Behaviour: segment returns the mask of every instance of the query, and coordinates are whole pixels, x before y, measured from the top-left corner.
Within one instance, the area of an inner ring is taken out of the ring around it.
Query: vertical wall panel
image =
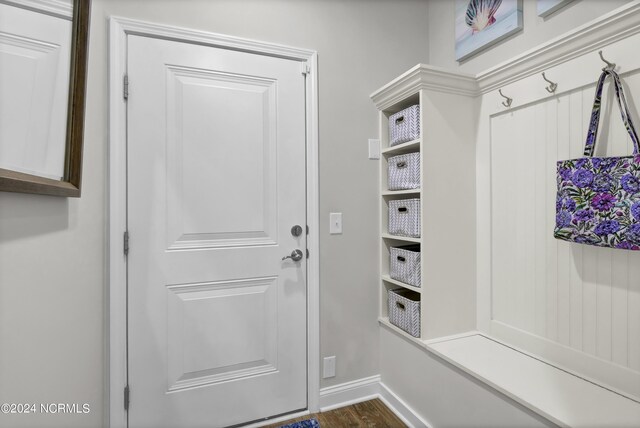
[[[527,331],[534,331],[535,325],[535,233],[535,201],[536,189],[535,173],[537,166],[535,162],[535,151],[537,143],[534,138],[536,126],[535,119],[535,108],[520,109],[521,123],[520,127],[524,132],[519,136],[513,136],[514,143],[518,144],[522,151],[522,162],[519,170],[522,175],[522,181],[517,194],[520,200],[518,206],[523,208],[522,216],[518,216],[519,221],[528,226],[519,228],[522,232],[522,241],[518,247],[524,251],[517,251],[521,256],[523,286],[520,298],[519,310],[522,321],[521,328]],[[528,189],[523,192],[519,189]]]
[[[543,103],[547,106],[545,151],[546,157],[544,178],[546,199],[545,208],[545,229],[546,246],[543,250],[547,250],[543,256],[546,266],[546,278],[545,297],[546,303],[537,307],[545,321],[545,333],[542,337],[555,337],[558,323],[556,298],[558,291],[558,278],[556,274],[558,270],[558,242],[553,236],[553,228],[555,217],[552,213],[555,209],[556,191],[556,160],[558,156],[558,121],[560,116],[568,117],[569,111],[566,97],[560,97],[556,102]]]
[[[554,239],[556,180],[556,160],[581,157],[593,100],[594,85],[494,115],[491,119],[492,221],[492,319],[629,369],[640,371],[640,253],[573,244]],[[632,146],[620,119],[613,91],[606,84],[597,154],[601,156],[631,155]],[[640,94],[640,72],[625,77],[627,91]]]
[[[582,293],[580,305],[583,309],[582,314],[582,338],[583,344],[582,349],[589,354],[595,355],[596,351],[597,296],[598,256],[600,250],[590,246],[578,246],[582,248],[583,256],[583,278]],[[588,122],[585,116],[584,111],[589,112],[592,108],[594,87],[590,87],[580,92],[587,102],[584,102],[583,119],[578,129],[586,138],[586,129]],[[600,137],[602,137],[603,132],[600,132]],[[606,112],[602,116],[606,116]]]
[[[611,308],[612,300],[611,296],[612,268],[613,249],[603,249],[599,250],[596,297],[597,301],[596,316],[596,355],[601,358],[609,361],[611,360],[612,322],[612,315]]]
[[[582,337],[583,343],[582,350],[590,354],[595,355],[596,349],[596,319],[597,303],[596,294],[597,272],[597,248],[585,246],[583,250],[583,291],[582,302],[583,308],[582,327],[583,333]]]
[[[513,178],[516,174],[514,164],[507,162],[502,162],[495,165],[492,172],[494,179],[504,183],[502,192],[492,194],[492,198],[501,209],[494,211],[492,218],[492,230],[496,242],[503,243],[492,247],[493,277],[493,318],[503,320],[507,323],[514,323],[513,312],[514,291],[515,287],[509,286],[509,282],[518,274],[514,271],[515,263],[514,243],[509,239],[509,231],[514,229],[517,224],[513,208],[515,204],[511,205],[509,195],[515,193],[515,182]],[[514,121],[513,114],[506,114],[495,118],[492,124],[492,141],[495,146],[495,151],[502,153],[507,157],[515,157],[517,153],[515,149],[516,144],[509,144],[508,124]]]
[[[533,136],[535,155],[533,160],[535,176],[533,178],[535,184],[534,205],[535,216],[534,220],[535,240],[533,251],[535,259],[534,282],[535,287],[534,312],[535,322],[534,331],[536,335],[544,336],[546,332],[546,305],[547,301],[546,278],[546,258],[545,251],[547,243],[547,236],[550,235],[547,219],[547,189],[545,185],[546,177],[547,147],[544,143],[547,132],[546,116],[549,108],[548,103],[539,103],[535,108],[535,117],[533,121]]]
[[[570,346],[576,349],[582,349],[582,307],[583,299],[582,295],[583,259],[583,246],[572,246],[573,258],[573,267],[571,279],[571,300],[570,329]],[[580,110],[580,114],[576,114],[571,123],[572,128],[571,141],[572,146],[571,151],[571,158],[578,158],[583,155],[586,132],[585,127],[588,122],[588,115],[591,109],[590,105],[590,101],[585,99],[584,92],[580,91]]]
[[[628,363],[628,343],[627,341],[629,328],[627,323],[628,319],[628,288],[629,274],[627,268],[629,261],[628,253],[620,251],[615,251],[613,255],[612,266],[612,352],[612,362],[626,367]]]
[[[597,301],[597,329],[596,336],[597,356],[608,361],[612,361],[612,348],[614,331],[612,330],[613,320],[612,304],[613,262],[615,256],[619,255],[622,251],[603,249],[599,252],[597,289],[596,293]],[[613,87],[609,84],[604,93],[606,101],[603,113],[604,118],[610,120],[602,122],[603,137],[599,143],[599,156],[604,156],[616,154],[626,154],[625,149],[627,142],[627,133],[620,117],[619,108],[614,100],[615,96]]]
[[[526,160],[524,159],[526,142],[522,139],[509,135],[508,144],[514,145],[516,158],[513,163],[515,167],[511,178],[515,183],[515,187],[507,196],[511,201],[514,213],[513,218],[509,221],[516,221],[515,229],[507,230],[507,233],[512,236],[513,247],[511,250],[515,252],[513,256],[515,262],[513,266],[517,274],[521,276],[521,281],[518,287],[513,287],[513,277],[504,285],[513,288],[512,292],[513,296],[511,303],[510,317],[514,326],[523,329],[526,317],[522,312],[523,302],[523,296],[528,285],[528,279],[524,277],[525,259],[525,228],[516,226],[518,221],[525,225],[525,218],[527,207],[524,202],[523,191],[522,191],[526,175],[522,173]],[[516,128],[525,131],[521,134],[525,134],[528,130],[523,129],[524,124],[522,110],[516,110],[514,113],[514,121]]]
[[[619,327],[623,322],[623,314],[627,316],[627,339],[626,343],[627,361],[624,365],[636,371],[640,371],[640,252],[626,253],[628,269],[626,279],[620,271],[621,283],[614,283],[614,312],[617,319],[612,328],[621,330],[615,331],[614,336],[616,353],[620,354],[625,351],[624,329]],[[637,114],[639,105],[633,99],[632,95],[640,93],[640,73],[624,76],[623,86],[627,94],[627,98],[630,102],[632,115],[635,120],[636,130],[640,129],[640,125]],[[625,150],[613,154],[626,155],[633,153],[633,146],[629,137],[626,138],[627,144]],[[626,312],[624,308],[624,298],[626,298]],[[620,314],[616,313],[620,307]],[[625,284],[625,287],[619,284]]]

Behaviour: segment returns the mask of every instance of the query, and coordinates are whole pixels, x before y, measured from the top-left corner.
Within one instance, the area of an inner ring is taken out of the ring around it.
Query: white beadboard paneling
[[[567,103],[566,98],[560,98],[555,102],[547,103],[546,130],[546,138],[545,143],[546,151],[545,180],[546,186],[544,186],[546,195],[545,207],[546,213],[546,222],[545,227],[547,232],[546,239],[546,298],[545,311],[540,311],[546,313],[546,337],[553,341],[557,340],[558,322],[558,309],[557,305],[558,285],[558,253],[559,241],[554,238],[552,233],[555,222],[555,205],[556,191],[555,186],[547,184],[555,182],[556,172],[556,162],[558,158],[557,149],[557,142],[559,138],[559,125],[560,113]]]
[[[545,248],[549,233],[547,215],[548,206],[547,201],[547,190],[545,186],[535,186],[534,201],[535,216],[534,220],[535,240],[533,251],[535,258],[535,296],[534,303],[531,307],[534,313],[535,325],[534,330],[537,335],[545,336],[547,320],[546,312],[535,308],[545,307],[547,298],[546,275],[546,265]],[[533,179],[535,183],[546,183],[546,175],[547,149],[546,144],[539,144],[544,141],[547,134],[547,126],[546,119],[548,107],[548,103],[540,103],[534,107],[535,113],[533,124],[533,146],[535,150],[534,163],[534,175]]]
[[[628,291],[629,273],[627,268],[629,261],[629,254],[621,251],[615,251],[613,255],[612,264],[612,332],[611,340],[612,352],[611,361],[616,364],[623,366],[628,366],[628,340],[627,342],[629,328],[628,323],[628,303],[629,295]]]
[[[611,306],[612,298],[611,288],[612,278],[612,269],[613,249],[603,249],[599,251],[596,296],[597,305],[596,310],[596,355],[601,358],[610,361],[612,356],[611,346],[612,338],[612,310]]]
[[[586,246],[583,250],[584,257],[583,260],[583,294],[582,298],[583,310],[582,324],[583,336],[582,334],[583,345],[582,350],[592,355],[596,354],[596,314],[597,306],[596,293],[597,271],[597,257],[598,249]]]
[[[535,107],[521,110],[522,122],[520,129],[524,130],[520,146],[522,150],[522,161],[520,170],[523,174],[523,186],[532,186],[528,183],[533,183],[534,192],[517,192],[522,198],[522,202],[518,207],[524,207],[523,215],[516,218],[528,225],[535,225],[535,199],[536,189],[535,173],[537,166],[534,161],[535,155],[536,141],[534,137],[537,123],[535,121]],[[523,231],[523,242],[530,244],[520,246],[525,250],[518,253],[523,254],[523,265],[522,276],[524,281],[520,307],[523,318],[522,327],[529,331],[533,331],[535,327],[535,303],[535,281],[535,227],[518,228]]]
[[[492,294],[492,320],[596,358],[608,364],[633,370],[639,375],[640,367],[640,253],[574,244],[554,239],[556,180],[556,160],[582,157],[586,132],[591,112],[595,88],[593,84],[546,98],[508,111],[496,112],[490,119],[491,132]],[[625,129],[620,119],[612,88],[607,84],[604,89],[603,111],[597,148],[597,156],[629,155],[632,149]],[[640,72],[633,72],[623,76],[629,99],[640,91]],[[598,380],[598,369],[589,375]],[[599,371],[604,375],[600,380],[607,383],[604,369]],[[637,394],[636,388],[631,388],[630,394]]]
[[[517,227],[513,206],[510,202],[511,196],[516,193],[516,182],[512,179],[516,174],[514,163],[504,162],[498,162],[493,158],[492,165],[492,172],[493,182],[499,182],[504,183],[501,192],[492,191],[492,198],[496,205],[503,209],[493,211],[492,222],[493,243],[503,243],[492,247],[493,274],[493,318],[503,319],[507,322],[514,322],[513,311],[514,292],[515,288],[508,282],[518,274],[515,270],[515,258],[514,243],[510,241],[509,232]],[[496,117],[492,122],[492,142],[494,146],[492,153],[503,153],[506,157],[516,156],[516,144],[510,144],[509,132],[505,132],[508,124],[513,117],[513,113],[507,113]]]

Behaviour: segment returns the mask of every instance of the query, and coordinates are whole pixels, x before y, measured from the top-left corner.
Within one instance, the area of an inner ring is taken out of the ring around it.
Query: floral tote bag
[[[598,246],[640,251],[640,150],[638,137],[629,113],[620,78],[613,70],[605,69],[598,80],[593,108],[583,158],[557,161],[557,185],[555,237],[562,240]],[[599,123],[603,85],[607,76],[612,78],[621,115],[634,147],[633,156],[615,157],[593,157]]]

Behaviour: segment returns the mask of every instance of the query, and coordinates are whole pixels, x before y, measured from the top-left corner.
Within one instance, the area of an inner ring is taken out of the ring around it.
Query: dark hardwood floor
[[[337,409],[325,412],[313,414],[266,426],[265,428],[276,428],[294,422],[312,418],[316,418],[320,424],[321,428],[363,427],[370,428],[403,428],[407,426],[378,399],[372,400]]]

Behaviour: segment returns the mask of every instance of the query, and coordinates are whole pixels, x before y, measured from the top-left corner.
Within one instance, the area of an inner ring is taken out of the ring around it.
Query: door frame
[[[117,17],[109,17],[109,110],[108,169],[109,173],[107,250],[108,318],[107,372],[105,376],[107,387],[108,427],[127,427],[127,414],[124,408],[124,390],[127,378],[126,319],[127,308],[126,295],[127,263],[123,250],[123,235],[127,225],[127,184],[126,131],[127,115],[126,103],[123,96],[127,59],[127,35],[136,35],[224,48],[289,59],[301,62],[301,73],[306,70],[306,176],[307,222],[309,229],[307,244],[309,255],[307,262],[307,411],[315,412],[319,411],[320,373],[319,291],[319,182],[318,159],[318,90],[317,51],[295,48],[236,37]],[[131,390],[132,405],[135,405],[135,390]]]

